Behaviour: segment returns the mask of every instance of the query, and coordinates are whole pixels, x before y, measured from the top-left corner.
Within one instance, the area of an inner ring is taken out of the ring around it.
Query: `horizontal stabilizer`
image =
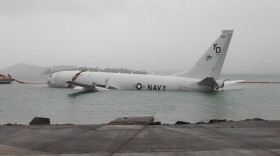
[[[219,88],[219,85],[218,84],[213,77],[208,77],[204,79],[199,82],[198,83],[198,84],[207,86],[211,86],[211,88]]]
[[[244,82],[246,80],[234,80],[230,81],[225,81],[224,83],[225,85],[229,85],[241,82]]]
[[[98,90],[95,85],[91,85],[83,83],[76,82],[74,81],[67,81],[67,83],[78,86],[85,88],[84,89],[93,91],[97,92]]]

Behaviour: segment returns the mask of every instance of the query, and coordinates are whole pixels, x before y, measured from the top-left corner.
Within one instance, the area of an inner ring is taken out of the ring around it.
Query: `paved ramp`
[[[162,155],[188,155],[193,156],[216,155],[220,156],[252,155],[252,156],[261,155],[271,156],[280,155],[280,121],[248,121],[246,122],[225,122],[208,124],[172,125],[83,125],[67,125],[45,126],[0,126],[0,154],[29,155],[42,155],[65,154],[85,155],[83,156],[92,155],[104,156],[111,155],[117,156]]]

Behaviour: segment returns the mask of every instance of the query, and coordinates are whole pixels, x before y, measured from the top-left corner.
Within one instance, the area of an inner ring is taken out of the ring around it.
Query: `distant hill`
[[[72,71],[74,70],[83,71],[83,70],[95,72],[104,72],[117,73],[121,72],[119,73],[126,73],[143,74],[149,74],[146,71],[142,70],[139,71],[135,70],[128,69],[124,68],[103,68],[105,69],[94,67],[96,68],[88,67],[90,68],[84,67],[77,67],[73,68],[69,67],[69,68],[60,69],[56,67],[55,68],[51,70],[51,69],[46,70],[43,74],[49,74],[60,71],[64,70],[65,71]]]
[[[45,70],[45,67],[38,66],[34,65],[30,65],[21,63],[19,64],[17,64],[13,66],[9,67],[5,69],[0,70],[0,73],[4,74],[17,75],[38,75],[43,71]]]
[[[72,70],[76,70],[77,68],[76,66],[70,65],[58,65],[60,66],[47,67],[39,74],[44,75],[48,75],[58,71]]]
[[[86,70],[96,72],[106,72],[117,73],[121,72],[119,73],[126,73],[141,74],[149,74],[145,71],[143,70],[137,71],[139,70],[134,70],[123,68],[105,68],[103,69],[95,67],[97,68],[85,68],[81,67],[83,68],[78,68],[78,70]]]
[[[76,67],[74,66],[61,65],[63,66],[46,67],[33,65],[32,65],[21,63],[1,70],[0,71],[1,74],[19,75],[39,75],[46,72],[47,70],[52,71],[53,69],[60,70],[66,70],[71,69]]]
[[[64,65],[49,67],[38,66],[34,65],[30,65],[22,63],[9,67],[1,70],[0,69],[0,74],[3,74],[8,75],[6,74],[15,75],[48,75],[55,72],[59,71],[72,70],[77,70],[82,71],[82,70],[106,72],[110,72],[117,73],[117,72],[124,73],[144,74],[147,74],[147,72],[143,70],[139,71],[132,70],[123,68],[107,68],[103,69],[99,68],[94,68],[78,67],[71,65]]]

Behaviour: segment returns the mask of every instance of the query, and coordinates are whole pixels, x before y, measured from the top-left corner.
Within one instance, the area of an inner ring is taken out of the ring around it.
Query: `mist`
[[[70,65],[106,68],[128,68],[137,70],[158,71],[182,71],[190,69],[199,58],[221,33],[225,29],[235,29],[222,72],[226,74],[264,74],[268,73],[279,74],[280,60],[279,46],[280,36],[280,16],[280,0],[213,0],[209,1],[195,0],[92,0],[13,0],[0,0],[0,48],[1,58],[0,69],[8,67],[18,63],[24,63],[43,66]]]

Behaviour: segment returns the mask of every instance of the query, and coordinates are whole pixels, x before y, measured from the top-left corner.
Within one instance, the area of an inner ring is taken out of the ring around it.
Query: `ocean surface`
[[[272,120],[280,120],[280,84],[237,84],[230,86],[224,88],[224,91],[217,92],[171,91],[139,91],[115,90],[102,92],[79,94],[78,90],[66,89],[50,88],[46,85],[41,85],[21,84],[14,82],[9,85],[0,85],[0,124],[12,123],[23,124],[27,124],[36,116],[50,118],[52,124],[63,124],[67,123],[78,124],[98,124],[107,123],[119,117],[142,116],[154,116],[156,121],[161,121],[162,123],[173,124],[178,120],[191,122],[206,121],[213,119],[242,120],[250,118],[260,118]],[[253,81],[280,81],[280,75],[221,75],[225,78]],[[48,76],[14,76],[17,80],[31,82],[46,82]]]

